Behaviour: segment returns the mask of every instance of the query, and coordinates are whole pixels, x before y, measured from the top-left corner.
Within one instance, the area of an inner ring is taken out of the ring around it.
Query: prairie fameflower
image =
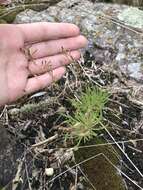
[[[79,100],[72,99],[71,102],[75,109],[75,112],[73,116],[69,115],[66,116],[67,119],[66,122],[71,128],[71,133],[66,135],[74,139],[80,144],[81,141],[85,142],[84,143],[89,140],[96,136],[97,136],[99,129],[100,131],[103,127],[103,125],[101,125],[103,118],[103,110],[105,106],[109,99],[109,94],[107,91],[97,88],[96,89],[90,88],[88,87],[85,92],[81,94],[81,96]]]

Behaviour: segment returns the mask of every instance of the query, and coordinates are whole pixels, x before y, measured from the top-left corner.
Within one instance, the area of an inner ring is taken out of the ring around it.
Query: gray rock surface
[[[125,5],[110,4],[100,3],[93,3],[87,0],[82,1],[78,0],[64,0],[49,8],[41,12],[31,11],[33,10],[27,10],[17,15],[14,23],[24,23],[44,21],[54,22],[69,22],[77,24],[81,29],[82,33],[83,33],[87,36],[89,40],[89,44],[88,49],[95,57],[96,62],[107,64],[116,63],[122,71],[128,76],[137,80],[138,81],[143,82],[143,73],[142,69],[143,63],[143,40],[142,36],[143,32],[139,31],[135,28],[131,28],[128,26],[121,26],[122,24],[117,22],[118,14],[129,7]]]

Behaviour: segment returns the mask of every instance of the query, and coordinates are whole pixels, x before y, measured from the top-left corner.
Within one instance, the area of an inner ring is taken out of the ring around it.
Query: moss
[[[81,167],[87,176],[89,180],[97,190],[124,190],[126,189],[122,178],[117,171],[107,160],[104,156],[101,155],[99,156],[84,163],[83,163]],[[119,164],[120,158],[117,158],[116,154],[112,146],[111,145],[109,146],[101,146],[79,149],[76,153],[75,151],[75,156],[76,160],[78,163],[89,158],[98,154],[103,153],[115,166],[119,166]],[[92,144],[103,143],[103,141],[98,140],[98,143],[96,139]]]
[[[52,98],[50,99],[46,99],[45,101],[41,101],[38,103],[32,103],[26,104],[20,108],[18,108],[20,109],[16,108],[9,110],[9,113],[11,117],[17,119],[15,118],[26,116],[30,114],[36,113],[37,112],[46,111],[48,110],[50,105],[55,102],[54,101],[55,99],[53,98],[52,100]]]
[[[43,100],[38,103],[30,103],[26,104],[19,108],[16,108],[10,109],[8,113],[9,113],[10,117],[14,119],[23,118],[30,116],[36,113],[46,112],[47,113],[52,114],[52,111],[53,111],[59,114],[64,113],[65,111],[64,107],[61,107],[63,106],[57,108],[57,109],[52,110],[52,108],[54,104],[56,107],[57,101],[56,103],[56,98],[52,97],[48,99]]]

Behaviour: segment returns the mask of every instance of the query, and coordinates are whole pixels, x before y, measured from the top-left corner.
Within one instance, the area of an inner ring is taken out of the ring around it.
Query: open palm
[[[47,23],[43,22],[41,23],[26,24],[12,25],[0,25],[0,89],[0,105],[2,105],[14,101],[19,98],[25,95],[36,91],[46,87],[46,86],[51,84],[52,82],[61,78],[65,72],[65,65],[70,63],[72,60],[63,53],[62,48],[66,49],[70,51],[70,55],[75,59],[79,59],[80,55],[79,49],[86,45],[87,41],[84,37],[80,35],[78,27],[72,24],[62,23]]]

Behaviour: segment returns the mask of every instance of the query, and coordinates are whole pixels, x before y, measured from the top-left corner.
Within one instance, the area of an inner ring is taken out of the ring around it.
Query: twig
[[[97,190],[88,178],[79,166],[78,168],[87,181],[88,183],[89,181],[89,183],[92,187],[94,190]],[[75,162],[75,164],[76,164],[76,163]]]
[[[111,138],[115,143],[120,150],[126,157],[132,165],[140,175],[142,178],[143,176],[143,175],[137,167],[129,157],[127,154],[127,153],[124,152],[124,151],[118,143],[117,143],[112,135],[102,123],[101,122],[102,128],[103,126],[105,130]]]
[[[0,119],[2,117],[5,112],[7,108],[7,106],[4,106],[4,107],[0,115]]]
[[[28,184],[29,190],[32,190],[31,183],[30,183],[28,171],[26,163],[25,164],[25,169],[28,182]]]
[[[58,138],[58,134],[55,134],[55,135],[45,140],[38,143],[32,145],[32,148],[38,147],[46,144]]]
[[[17,172],[14,179],[12,181],[12,189],[15,190],[17,189],[18,185],[21,180],[21,173],[23,164],[23,160],[20,160],[18,167]]]
[[[140,32],[127,25],[126,25],[120,21],[116,19],[113,19],[112,17],[102,14],[101,17],[112,22],[113,23],[123,28],[131,31],[137,34],[140,34],[142,37],[142,31]]]

